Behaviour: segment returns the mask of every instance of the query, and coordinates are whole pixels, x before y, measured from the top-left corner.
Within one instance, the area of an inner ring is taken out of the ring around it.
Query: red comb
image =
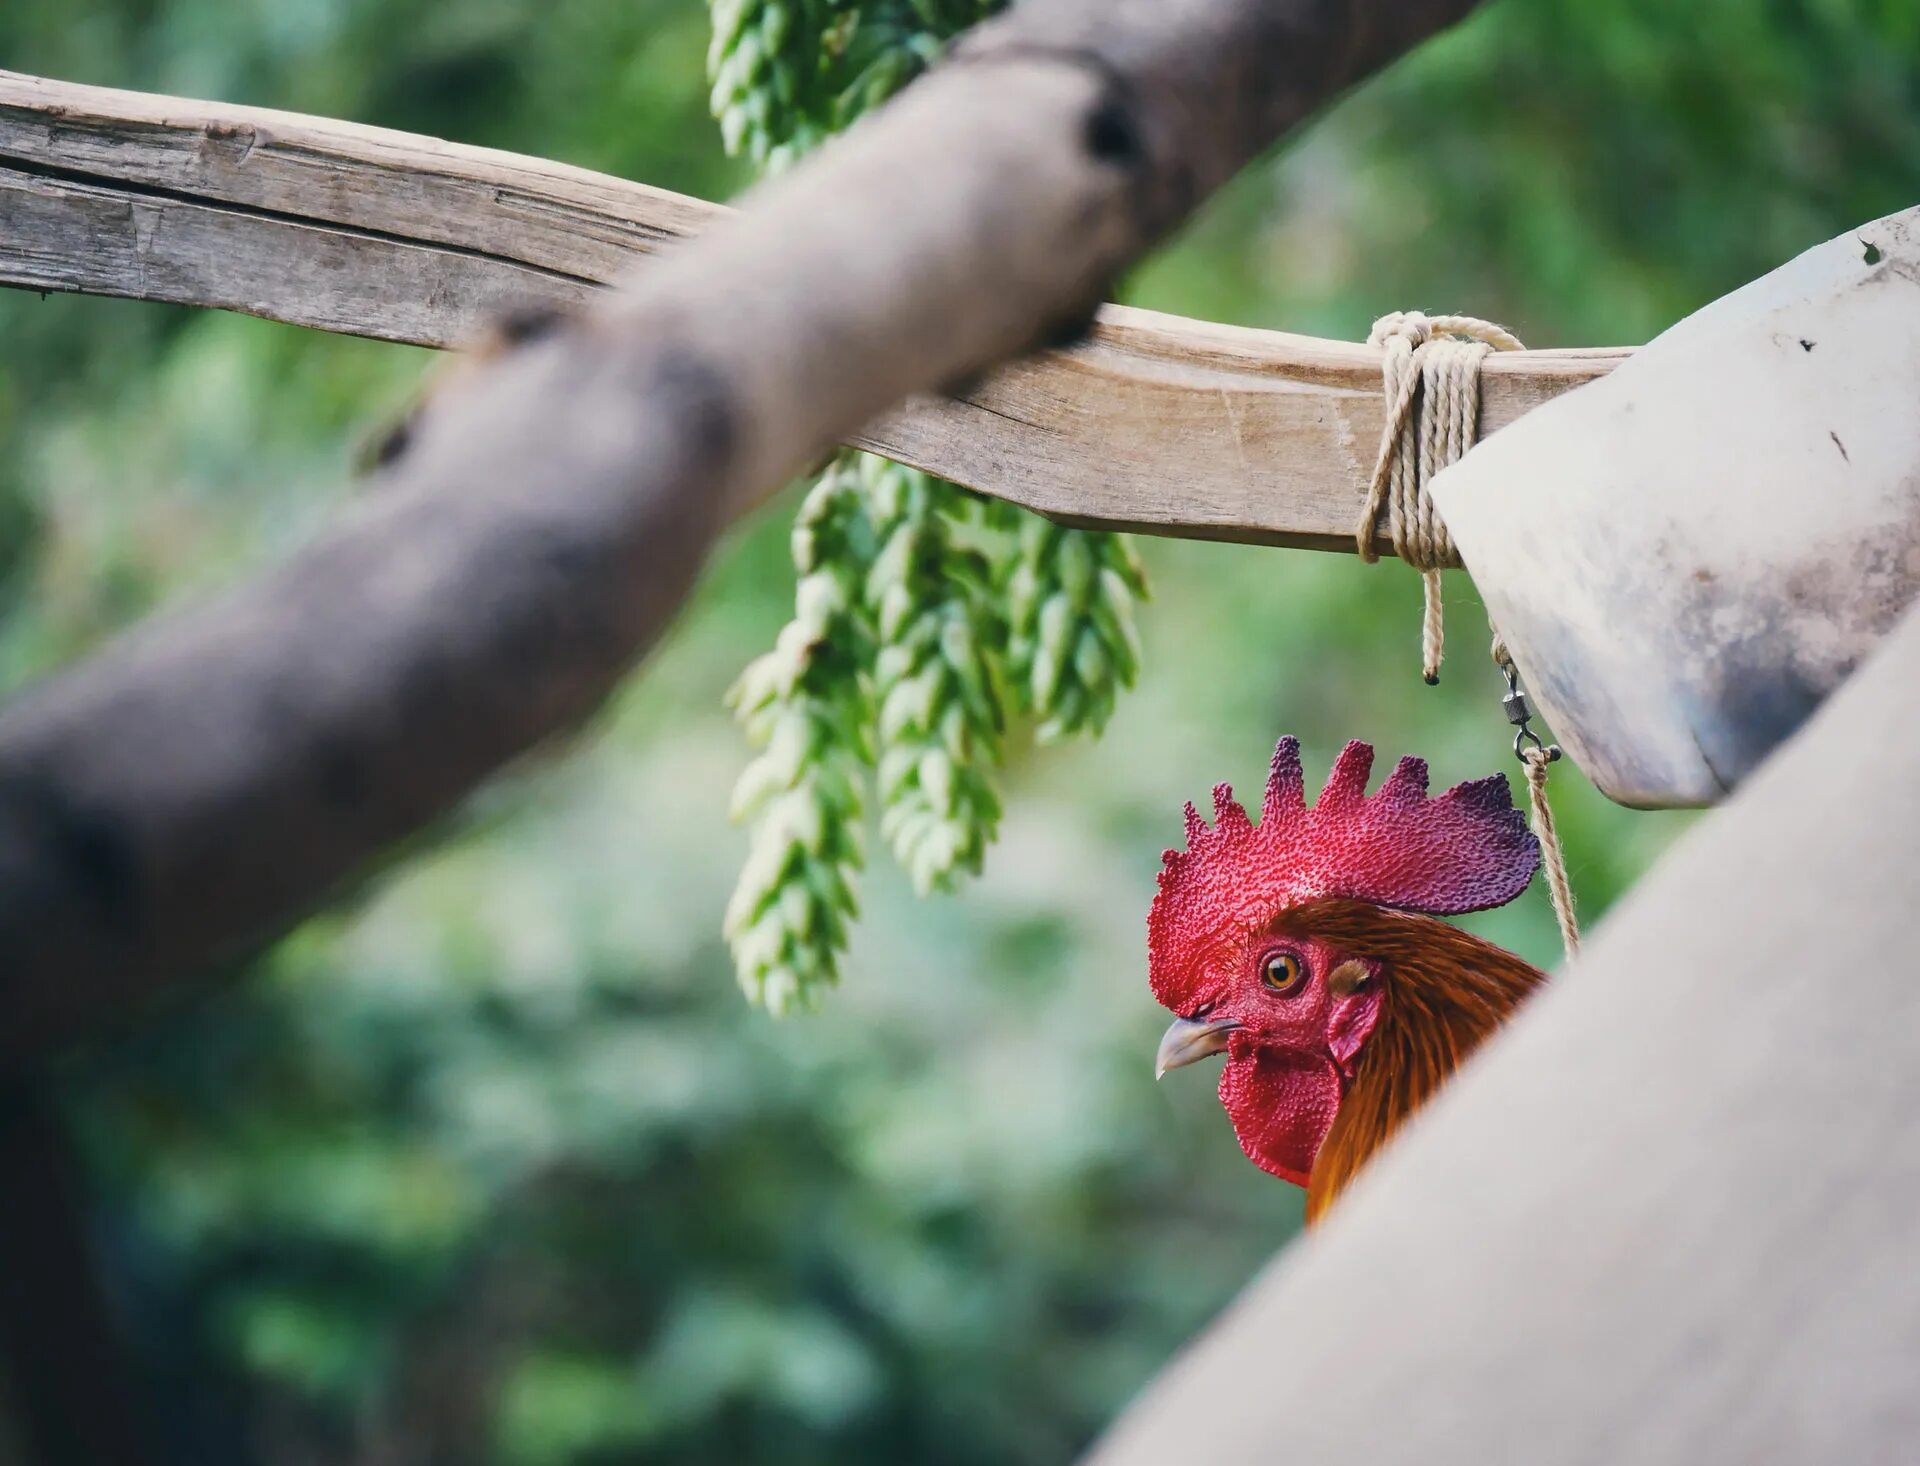
[[[1223,782],[1214,789],[1215,824],[1209,828],[1190,802],[1185,809],[1186,851],[1167,850],[1148,924],[1152,986],[1161,1002],[1180,1006],[1170,987],[1181,981],[1195,951],[1226,934],[1269,919],[1283,908],[1322,898],[1349,898],[1407,911],[1446,916],[1503,905],[1525,889],[1539,863],[1539,844],[1511,802],[1506,777],[1499,774],[1456,785],[1434,799],[1427,796],[1428,772],[1425,760],[1406,756],[1371,798],[1365,792],[1375,752],[1357,739],[1345,745],[1314,808],[1306,808],[1298,740],[1288,735],[1277,743],[1257,828]]]

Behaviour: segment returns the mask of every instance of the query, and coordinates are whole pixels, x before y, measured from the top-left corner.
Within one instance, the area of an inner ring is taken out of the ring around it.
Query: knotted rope
[[[1383,352],[1383,384],[1387,407],[1379,452],[1355,540],[1362,561],[1372,564],[1382,513],[1395,554],[1424,574],[1423,675],[1428,683],[1436,683],[1444,651],[1444,617],[1440,571],[1461,563],[1426,489],[1434,475],[1464,455],[1478,437],[1481,363],[1494,350],[1522,350],[1522,343],[1502,326],[1470,316],[1393,312],[1376,320],[1367,343]]]
[[[1469,316],[1395,312],[1376,320],[1367,343],[1382,352],[1383,387],[1387,407],[1378,456],[1355,539],[1362,561],[1374,563],[1382,514],[1393,552],[1423,575],[1424,607],[1422,630],[1423,674],[1429,684],[1436,683],[1445,648],[1441,571],[1462,563],[1427,491],[1433,476],[1466,454],[1478,437],[1481,365],[1491,352],[1524,349],[1516,336],[1497,324]],[[1508,717],[1519,727],[1514,749],[1525,769],[1532,827],[1539,841],[1551,905],[1568,958],[1576,957],[1580,941],[1564,853],[1547,796],[1548,769],[1561,755],[1526,729],[1531,713],[1506,646],[1496,631],[1492,643],[1493,660],[1509,678]]]

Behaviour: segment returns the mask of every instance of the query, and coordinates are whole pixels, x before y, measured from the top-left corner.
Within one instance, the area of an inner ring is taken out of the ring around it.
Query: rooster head
[[[1409,1108],[1445,1075],[1402,1075],[1392,1084],[1387,1068],[1407,1068],[1407,1050],[1448,1069],[1508,1012],[1540,975],[1525,963],[1435,918],[1502,905],[1528,886],[1540,853],[1500,774],[1460,785],[1430,799],[1425,762],[1404,757],[1374,795],[1366,794],[1374,750],[1358,740],[1344,747],[1315,806],[1306,806],[1298,742],[1287,736],[1277,744],[1257,826],[1223,783],[1214,789],[1214,824],[1186,806],[1186,850],[1166,852],[1147,926],[1153,996],[1177,1016],[1158,1046],[1156,1074],[1225,1051],[1219,1094],[1243,1149],[1258,1166],[1297,1185],[1318,1185],[1317,1166],[1344,1104],[1371,1066],[1379,1075],[1369,1106]],[[1354,1138],[1359,1155],[1341,1168],[1342,1180],[1401,1117],[1385,1111],[1360,1117]]]

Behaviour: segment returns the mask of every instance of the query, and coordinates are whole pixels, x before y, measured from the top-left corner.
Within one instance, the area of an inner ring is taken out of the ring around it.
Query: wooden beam
[[[1469,10],[1473,0],[1029,0],[965,37],[951,58],[834,144],[752,195],[746,211],[436,396],[395,458],[329,532],[252,583],[135,632],[0,709],[0,1067],[91,1032],[265,940],[518,754],[583,720],[670,623],[717,536],[805,466],[905,396],[972,377],[1090,319],[1114,279],[1259,150],[1355,82]],[[238,135],[225,143],[242,175],[263,141]]]
[[[472,341],[506,307],[573,306],[645,257],[699,232],[730,211],[715,204],[558,164],[357,125],[278,112],[104,89],[0,72],[0,284],[221,307],[315,328],[444,348]],[[1025,358],[956,397],[922,396],[851,435],[857,444],[1058,518],[1156,533],[1349,549],[1381,425],[1377,356],[1364,346],[1105,306],[1086,343]],[[1482,425],[1491,432],[1540,402],[1611,368],[1621,350],[1531,351],[1488,363]]]
[[[1264,1466],[1277,1458],[1339,1466],[1480,1466],[1487,1462],[1893,1466],[1912,1460],[1920,1425],[1920,1268],[1914,1265],[1914,1217],[1920,1213],[1920,987],[1913,978],[1913,897],[1920,888],[1920,764],[1910,732],[1920,715],[1920,607],[1808,724],[1634,888],[1582,953],[1359,1180],[1316,1234],[1294,1247],[1149,1390],[1090,1457],[1087,1466]]]

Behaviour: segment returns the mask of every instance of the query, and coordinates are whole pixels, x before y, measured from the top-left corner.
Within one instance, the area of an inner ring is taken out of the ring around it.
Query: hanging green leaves
[[[999,9],[1001,0],[781,0],[711,0],[713,34],[709,49],[710,103],[729,153],[746,157],[774,172],[890,97],[935,59],[948,38]]]
[[[1119,689],[1132,686],[1139,670],[1140,652],[1133,605],[1148,594],[1142,566],[1126,537],[1111,532],[1071,530],[1033,514],[1019,513],[1016,550],[1007,579],[1011,671],[1020,707],[1038,719],[1037,737],[1049,743],[1083,732],[1098,736],[1111,716]]]
[[[1133,604],[1147,592],[1139,563],[1123,536],[1066,528],[869,454],[842,452],[807,495],[794,529],[795,613],[770,652],[745,669],[728,700],[761,752],[742,775],[733,800],[735,817],[753,821],[750,852],[726,916],[726,932],[746,994],[776,1014],[811,1005],[834,980],[856,906],[853,881],[862,863],[863,789],[877,785],[881,837],[923,896],[978,873],[1002,812],[994,781],[1010,709],[1031,717],[1042,742],[1101,731],[1140,665]],[[991,0],[712,0],[711,101],[728,150],[775,172],[894,93],[934,59],[947,38],[1000,7]]]
[[[874,646],[864,605],[865,581],[877,549],[863,488],[852,456],[844,456],[810,489],[794,526],[791,549],[798,574],[795,616],[780,633],[772,650],[749,664],[728,694],[728,704],[762,751],[741,774],[732,799],[733,817],[754,821],[750,851],[725,916],[725,931],[748,997],[779,1014],[803,1005],[835,978],[837,954],[846,944],[848,922],[858,913],[852,879],[863,863],[862,828],[874,712],[869,678]]]
[[[996,650],[1004,641],[1004,629],[994,608],[989,562],[980,550],[958,542],[953,517],[965,504],[961,490],[927,475],[868,455],[858,455],[882,547],[867,578],[867,604],[876,629],[877,651],[873,668],[878,716],[878,769],[882,835],[921,895],[954,887],[960,875],[978,872],[1001,815],[989,770],[999,760],[1004,721]]]

